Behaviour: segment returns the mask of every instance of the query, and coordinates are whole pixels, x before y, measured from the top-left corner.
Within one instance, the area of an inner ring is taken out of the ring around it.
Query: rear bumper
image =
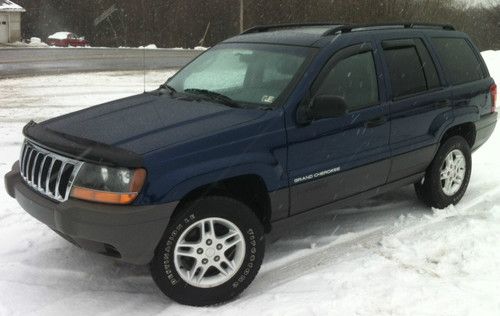
[[[493,113],[482,116],[479,121],[475,122],[476,132],[476,138],[475,143],[472,149],[474,151],[480,147],[489,139],[493,132],[496,126],[498,113],[495,112]]]
[[[5,186],[9,195],[15,198],[24,210],[71,242],[82,248],[117,258],[123,261],[135,264],[145,264],[149,263],[177,204],[176,202],[161,205],[143,206],[123,206],[99,204],[71,199],[62,203],[52,201],[33,190],[25,184],[20,175],[17,162],[12,170],[5,175]]]

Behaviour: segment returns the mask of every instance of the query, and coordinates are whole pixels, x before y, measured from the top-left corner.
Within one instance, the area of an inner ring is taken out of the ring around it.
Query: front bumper
[[[145,264],[149,263],[178,202],[159,205],[143,206],[131,206],[109,205],[94,203],[71,199],[65,202],[60,203],[52,201],[31,189],[20,177],[18,162],[11,171],[5,175],[5,186],[9,195],[15,198],[24,210],[37,219],[71,242],[82,248],[118,258],[123,261],[135,264]]]

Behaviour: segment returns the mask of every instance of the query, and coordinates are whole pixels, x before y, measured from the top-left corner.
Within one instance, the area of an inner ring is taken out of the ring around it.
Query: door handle
[[[380,117],[370,120],[365,123],[365,127],[368,128],[372,128],[385,124],[386,122],[387,121],[385,116],[381,116],[383,117]]]

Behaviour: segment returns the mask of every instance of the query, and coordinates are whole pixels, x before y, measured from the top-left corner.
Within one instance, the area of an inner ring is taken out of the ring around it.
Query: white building
[[[0,43],[8,43],[18,41],[21,39],[21,13],[26,11],[25,9],[9,0],[0,0]]]

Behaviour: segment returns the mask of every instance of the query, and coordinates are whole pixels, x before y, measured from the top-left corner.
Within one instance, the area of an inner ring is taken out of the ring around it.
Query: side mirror
[[[334,118],[339,117],[347,113],[347,105],[343,97],[332,95],[320,95],[315,97],[314,97],[306,110],[306,113],[309,120],[317,120],[327,118]]]

